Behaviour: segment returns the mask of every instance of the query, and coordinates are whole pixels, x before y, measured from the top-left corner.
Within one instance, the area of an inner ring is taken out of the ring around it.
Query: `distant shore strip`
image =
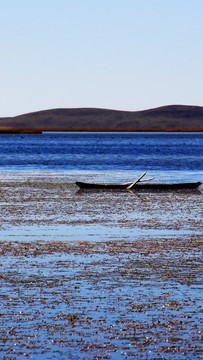
[[[25,128],[10,128],[0,127],[0,133],[3,134],[41,134],[44,132],[203,132],[203,129],[183,128],[152,128],[140,128],[142,129],[136,128],[39,128]]]

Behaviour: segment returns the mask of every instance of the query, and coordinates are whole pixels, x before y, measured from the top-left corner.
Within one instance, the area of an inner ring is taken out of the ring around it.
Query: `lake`
[[[24,169],[49,170],[94,170],[98,171],[141,170],[143,169],[164,171],[173,170],[202,170],[203,158],[203,133],[45,133],[33,135],[13,134],[0,134],[0,163],[1,169],[18,170]]]
[[[203,193],[202,186],[196,191],[156,192],[139,193],[123,191],[117,192],[81,192],[75,184],[75,180],[117,182],[134,180],[145,170],[158,181],[203,181],[203,133],[45,133],[34,135],[0,135],[0,204],[1,208],[0,229],[0,289],[0,355],[3,360],[40,359],[85,360],[108,359],[113,360],[132,359],[201,359],[203,349],[201,340],[202,332],[202,231]]]

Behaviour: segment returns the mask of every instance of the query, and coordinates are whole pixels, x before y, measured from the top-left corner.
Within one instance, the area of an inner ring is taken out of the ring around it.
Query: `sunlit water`
[[[1,169],[16,170],[65,170],[94,170],[101,171],[124,170],[140,170],[144,169],[161,171],[168,170],[202,170],[203,156],[203,133],[45,133],[41,134],[30,135],[22,134],[0,134],[0,163]]]

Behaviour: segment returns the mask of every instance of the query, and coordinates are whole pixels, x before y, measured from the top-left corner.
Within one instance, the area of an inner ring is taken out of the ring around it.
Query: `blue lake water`
[[[0,329],[0,358],[22,360],[29,358],[36,360],[58,359],[87,360],[107,358],[111,360],[133,359],[200,359],[202,354],[201,333],[201,289],[202,193],[203,185],[198,192],[149,192],[138,194],[131,192],[80,192],[73,183],[77,180],[106,181],[128,181],[136,179],[146,169],[149,177],[154,176],[156,181],[203,181],[203,134],[187,133],[45,133],[34,135],[0,135],[0,182],[1,200],[0,237],[1,306]]]
[[[128,174],[127,179],[135,173],[147,170],[150,175],[165,179],[177,179],[177,171],[178,173],[178,178],[182,181],[190,180],[195,177],[195,180],[202,180],[203,168],[203,133],[86,133],[82,132],[72,133],[48,133],[30,135],[26,134],[0,134],[0,169],[4,177],[5,171],[10,171],[17,172],[21,171],[44,172],[60,172],[68,174],[80,175],[84,177],[91,174],[100,174],[102,178],[106,177],[106,180],[126,178],[126,172]]]

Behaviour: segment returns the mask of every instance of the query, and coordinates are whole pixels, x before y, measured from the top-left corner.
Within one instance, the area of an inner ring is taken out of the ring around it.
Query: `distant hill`
[[[0,131],[25,130],[32,129],[41,131],[46,130],[120,130],[143,130],[155,131],[158,130],[194,130],[203,131],[203,107],[197,106],[174,105],[170,105],[142,111],[125,111],[91,108],[66,108],[46,110],[29,113],[13,117],[0,118]]]

